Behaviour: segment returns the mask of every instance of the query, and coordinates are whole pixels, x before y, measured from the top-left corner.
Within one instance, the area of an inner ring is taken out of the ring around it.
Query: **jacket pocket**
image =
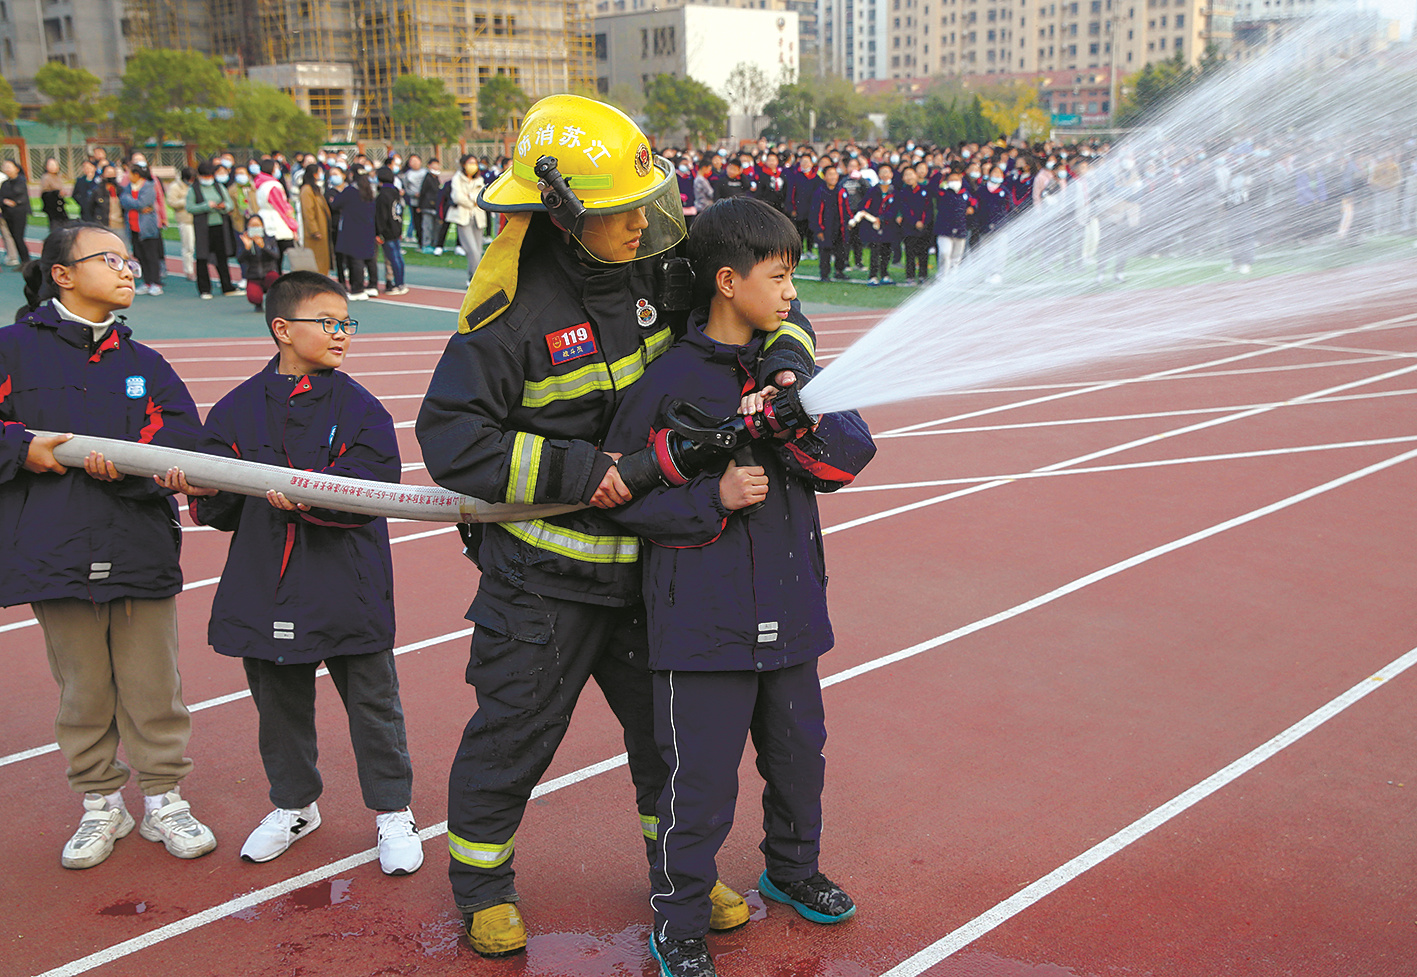
[[[553,638],[556,616],[556,604],[484,577],[478,593],[465,617],[477,625],[465,676],[466,682],[478,689],[479,711],[484,709],[501,716],[534,713],[554,691],[560,677],[556,664],[559,658],[554,647],[548,647]]]

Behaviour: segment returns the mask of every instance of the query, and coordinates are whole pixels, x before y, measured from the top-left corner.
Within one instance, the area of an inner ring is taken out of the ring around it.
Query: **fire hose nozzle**
[[[666,427],[656,431],[651,445],[621,458],[617,464],[620,475],[632,495],[638,496],[659,485],[674,487],[685,484],[700,473],[725,467],[730,457],[754,441],[812,425],[812,419],[801,406],[800,383],[783,391],[760,412],[752,415],[732,415],[725,418],[715,417],[681,400],[672,401],[666,413]]]

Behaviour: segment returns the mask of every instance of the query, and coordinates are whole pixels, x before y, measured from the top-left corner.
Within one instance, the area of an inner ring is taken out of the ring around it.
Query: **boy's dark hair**
[[[297,315],[300,305],[309,300],[325,294],[334,295],[348,300],[348,291],[338,282],[314,271],[295,270],[277,278],[265,295],[265,315],[268,327],[274,340],[273,322],[277,318],[289,319]]]
[[[699,302],[705,302],[715,292],[714,280],[719,269],[729,267],[746,277],[758,263],[781,256],[793,269],[800,262],[802,240],[791,220],[771,206],[753,197],[738,196],[717,202],[695,218],[688,236],[688,254],[695,277]]]

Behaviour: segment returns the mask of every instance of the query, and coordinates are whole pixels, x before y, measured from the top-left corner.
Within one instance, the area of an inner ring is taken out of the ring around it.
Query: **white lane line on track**
[[[1080,578],[1033,599],[943,635],[821,679],[824,689],[956,640],[1022,614],[1149,561],[1417,457],[1417,449],[1390,458],[1147,551]],[[236,898],[45,972],[38,977],[73,977],[261,903],[375,860],[379,856],[375,847]],[[606,759],[539,786],[533,797],[542,796],[626,764],[625,754]],[[419,837],[426,842],[446,834],[447,821],[420,830]]]
[[[1417,321],[1417,315],[1410,314],[1343,329],[1328,331],[1307,339],[1295,340],[1284,344],[1259,348],[1204,362],[1157,371],[1140,376],[1099,382],[1009,404],[995,406],[952,416],[899,427],[883,433],[895,434],[967,419],[1109,389],[1128,384],[1151,381],[1181,374],[1192,374],[1209,367],[1223,365],[1291,349],[1297,349],[1313,343],[1365,331],[1387,328],[1395,324]]]
[[[397,656],[442,644],[471,635],[476,628],[470,627],[395,648],[392,653]],[[249,689],[210,698],[188,706],[189,712],[198,712],[250,697]],[[0,757],[0,767],[58,751],[58,743],[51,743],[43,746]],[[317,677],[329,675],[328,668],[322,667],[315,672]]]
[[[914,437],[926,437],[956,434],[967,434],[1131,421],[1241,411],[1264,407],[1278,407],[1288,405],[1288,401],[1272,401],[1261,403],[1185,409],[1129,414],[1093,416],[1003,424],[912,431],[899,434],[874,435],[874,440]],[[1336,403],[1376,399],[1417,394],[1417,387],[1395,390],[1343,395],[1302,401],[1302,405]],[[412,426],[414,422],[407,422],[407,426]]]
[[[1075,467],[1089,461],[1133,448],[1152,444],[1166,439],[1266,413],[1267,409],[1250,409],[1136,439],[1034,469],[1030,473],[1049,473]],[[863,516],[824,530],[822,535],[862,525],[1013,483],[1016,479],[1008,476],[980,484]],[[1338,393],[1347,389],[1417,371],[1417,363],[1381,374],[1319,390],[1293,398],[1284,404],[1297,403]]]
[[[980,476],[912,482],[890,483],[862,486],[854,485],[837,490],[838,494],[976,484],[982,482],[1007,482],[1072,475],[1108,473],[1159,467],[1185,465],[1357,448],[1395,445],[1417,441],[1417,435],[1257,450],[1233,453],[1172,458],[1105,466],[1042,470],[1004,475]]]
[[[1250,771],[1417,664],[1417,649],[1414,648],[1243,756],[996,905],[884,973],[881,977],[915,977],[941,962],[1079,876],[1124,849]]]

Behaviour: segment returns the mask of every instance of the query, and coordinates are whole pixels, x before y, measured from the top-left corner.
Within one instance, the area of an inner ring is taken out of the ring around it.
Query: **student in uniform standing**
[[[903,185],[896,195],[896,216],[904,251],[905,267],[904,275],[906,284],[922,284],[928,280],[928,253],[932,225],[931,204],[926,188],[920,185],[914,166],[905,166],[902,171]]]
[[[229,295],[237,291],[232,282],[229,269],[229,257],[234,251],[235,238],[230,217],[233,205],[226,188],[217,182],[213,165],[209,161],[199,164],[196,179],[188,191],[184,205],[187,213],[193,217],[195,267],[197,290],[201,299],[210,299],[212,294],[209,265],[216,265],[222,295]]]
[[[114,314],[132,305],[134,263],[123,240],[103,226],[74,222],[48,236],[38,261],[25,266],[27,309],[16,324],[0,329],[0,467],[0,520],[7,543],[0,547],[0,604],[30,603],[43,632],[50,666],[60,690],[55,736],[68,764],[69,786],[83,797],[83,817],[62,851],[62,865],[72,869],[90,868],[107,859],[115,842],[135,829],[179,858],[196,858],[216,848],[214,833],[194,817],[179,788],[193,766],[186,754],[192,720],[182,700],[175,596],[182,590],[178,510],[170,492],[145,479],[124,476],[99,453],[90,453],[79,470],[57,462],[53,449],[73,435],[36,436],[32,430],[67,432],[187,449],[193,448],[200,422],[190,394],[162,355],[132,340],[132,330]],[[139,820],[128,812],[121,792],[134,770],[145,802]],[[128,763],[118,760],[120,740]]]

